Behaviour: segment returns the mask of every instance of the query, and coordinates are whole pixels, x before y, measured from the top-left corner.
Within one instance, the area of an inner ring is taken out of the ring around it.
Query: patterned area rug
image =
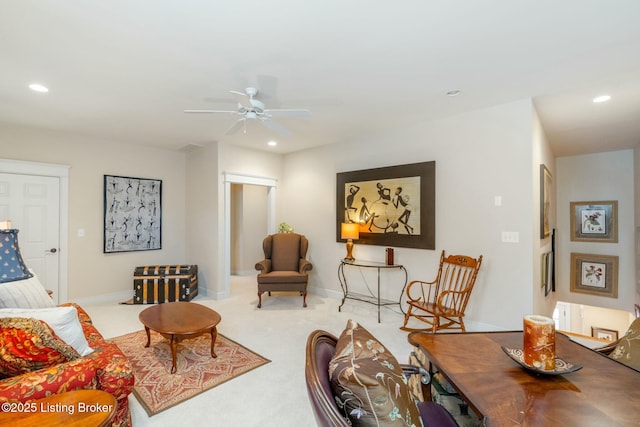
[[[263,365],[270,361],[220,334],[219,333],[215,345],[216,358],[211,358],[210,347],[211,340],[209,334],[186,340],[178,343],[177,360],[177,372],[171,375],[171,352],[168,340],[155,332],[151,332],[151,346],[145,349],[146,333],[142,330],[111,339],[131,360],[135,375],[134,394],[150,416],[154,415],[214,387]]]

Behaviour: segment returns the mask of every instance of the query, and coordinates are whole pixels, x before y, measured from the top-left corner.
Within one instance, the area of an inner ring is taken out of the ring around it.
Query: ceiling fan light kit
[[[239,98],[238,106],[237,110],[184,110],[185,113],[210,113],[235,114],[241,116],[236,123],[231,126],[224,134],[229,135],[235,133],[242,128],[246,135],[246,124],[247,120],[256,120],[269,129],[274,131],[284,136],[291,136],[291,131],[271,119],[274,114],[283,117],[306,117],[310,116],[310,111],[305,109],[267,109],[264,103],[256,98],[258,91],[255,87],[247,87],[244,92],[232,90],[230,92]]]

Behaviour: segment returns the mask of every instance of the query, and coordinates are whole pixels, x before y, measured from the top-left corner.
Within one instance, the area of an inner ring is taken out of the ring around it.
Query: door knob
[[[56,253],[57,252],[57,248],[51,248],[48,252],[52,253]]]

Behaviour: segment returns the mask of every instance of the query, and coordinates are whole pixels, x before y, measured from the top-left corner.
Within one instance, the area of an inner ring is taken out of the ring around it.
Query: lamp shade
[[[342,223],[341,226],[341,238],[344,239],[358,239],[359,237],[359,224],[355,223]]]
[[[12,229],[12,221],[10,220],[4,220],[0,221],[0,229]]]
[[[0,283],[8,282],[26,279],[33,276],[29,271],[24,262],[20,253],[17,236],[19,230],[13,229],[8,230],[0,230]]]

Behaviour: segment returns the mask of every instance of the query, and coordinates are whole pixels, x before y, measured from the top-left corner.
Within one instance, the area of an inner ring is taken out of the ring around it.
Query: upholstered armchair
[[[255,267],[259,272],[257,276],[258,290],[258,309],[262,304],[262,294],[267,291],[270,296],[272,291],[299,292],[303,299],[303,307],[307,307],[306,301],[308,278],[308,273],[312,268],[312,264],[305,259],[308,248],[308,241],[305,236],[295,233],[278,233],[266,237],[263,241],[263,248],[265,259],[257,263]]]

